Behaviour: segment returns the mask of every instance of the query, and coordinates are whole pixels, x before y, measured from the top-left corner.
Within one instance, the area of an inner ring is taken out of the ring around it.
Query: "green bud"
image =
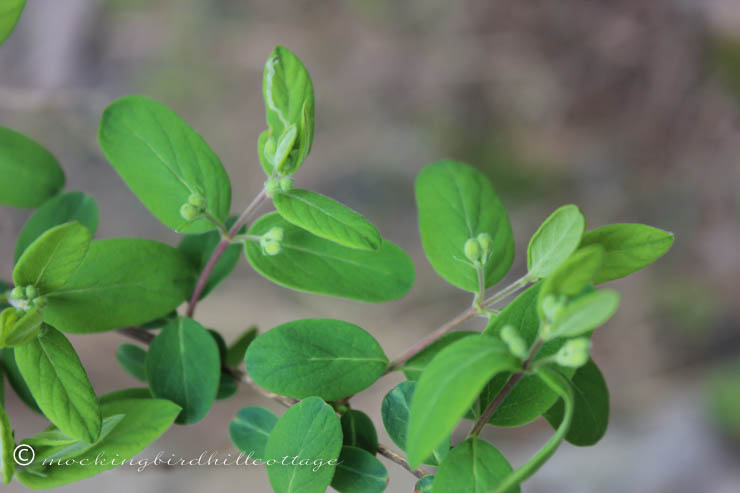
[[[281,252],[282,248],[279,242],[277,241],[267,239],[267,240],[263,239],[261,242],[262,249],[264,254],[271,256],[277,255]]]
[[[464,251],[465,255],[470,261],[474,263],[478,263],[480,259],[481,251],[480,246],[477,240],[473,238],[469,238],[466,242],[464,246]]]
[[[188,199],[188,203],[197,208],[201,210],[205,209],[207,203],[206,198],[202,195],[198,193],[192,193]]]
[[[547,320],[551,321],[555,320],[564,308],[565,306],[565,298],[561,297],[559,298],[553,295],[548,295],[543,298],[541,305],[541,308]]]
[[[12,289],[10,293],[10,298],[16,299],[18,300],[25,299],[26,295],[26,291],[24,287],[21,287],[17,286]]]
[[[47,297],[40,296],[31,301],[31,307],[42,309],[47,306],[48,302],[46,298]]]
[[[281,191],[286,192],[292,190],[294,182],[293,178],[289,177],[283,177],[280,181],[280,187]]]
[[[193,221],[197,219],[202,215],[202,211],[190,203],[186,203],[181,206],[180,211],[181,216],[188,221]]]
[[[481,233],[477,236],[477,240],[481,250],[482,262],[485,263],[490,257],[493,251],[493,240],[490,234],[486,233]]]
[[[582,366],[588,362],[591,343],[589,339],[583,337],[574,339],[568,340],[562,348],[556,354],[554,359],[557,364],[568,367],[577,368]]]
[[[33,286],[27,286],[25,289],[25,298],[31,300],[32,300],[38,296],[38,290]]]
[[[283,241],[284,235],[284,231],[282,227],[273,227],[264,235],[267,239],[272,240],[279,242]]]
[[[267,180],[264,184],[264,189],[268,197],[272,197],[281,190],[280,183],[278,180],[272,178]]]
[[[500,334],[501,340],[507,345],[511,354],[523,360],[529,356],[528,348],[525,340],[521,336],[515,327],[511,325],[507,325],[502,328]]]

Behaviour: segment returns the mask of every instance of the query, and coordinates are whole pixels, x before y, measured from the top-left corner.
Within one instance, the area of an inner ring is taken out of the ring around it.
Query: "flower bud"
[[[199,193],[192,193],[188,199],[188,203],[196,208],[201,210],[205,209],[207,203],[205,197]]]
[[[25,289],[25,298],[31,300],[32,300],[38,296],[38,290],[33,286],[27,286]]]
[[[18,300],[25,299],[26,295],[26,291],[24,287],[16,286],[11,290],[10,294],[10,298],[16,299]]]
[[[293,178],[289,177],[284,177],[279,181],[280,188],[282,192],[289,192],[293,187],[294,182]]]
[[[281,252],[282,248],[278,241],[270,240],[263,240],[261,244],[264,254],[271,256],[277,255]]]
[[[565,303],[564,297],[559,298],[551,294],[544,297],[541,303],[541,310],[545,316],[546,320],[551,321],[555,320],[564,308]]]
[[[477,240],[481,250],[482,262],[485,263],[490,257],[493,252],[493,240],[490,234],[486,233],[481,233],[477,236]]]
[[[193,221],[197,219],[201,216],[202,211],[190,203],[186,203],[181,206],[180,211],[181,216],[188,221]]]
[[[481,249],[479,244],[477,240],[473,238],[469,238],[466,242],[464,246],[464,251],[465,255],[469,260],[475,264],[479,262],[481,254]]]
[[[500,332],[500,338],[508,347],[511,354],[521,359],[526,359],[529,354],[526,342],[521,336],[515,327],[511,325],[505,325]]]
[[[273,227],[263,236],[271,240],[276,240],[274,241],[280,242],[283,240],[284,236],[284,231],[282,227]]]
[[[272,178],[267,180],[264,184],[264,189],[268,197],[271,197],[277,193],[281,190],[280,183],[278,180]]]
[[[583,337],[569,340],[564,344],[555,356],[555,362],[562,366],[577,368],[582,366],[588,362],[591,343],[589,339]]]

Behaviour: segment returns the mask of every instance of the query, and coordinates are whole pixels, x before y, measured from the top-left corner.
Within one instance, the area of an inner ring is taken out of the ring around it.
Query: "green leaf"
[[[601,267],[604,256],[604,249],[595,245],[579,249],[564,262],[543,282],[543,286],[540,292],[540,303],[548,295],[561,296],[574,296],[579,294],[587,288]],[[540,309],[541,317],[545,318]]]
[[[590,446],[596,444],[604,435],[607,429],[609,418],[609,394],[606,382],[601,372],[596,364],[591,359],[587,364],[577,369],[571,380],[574,397],[574,405],[573,420],[569,430],[565,437],[566,441],[577,446]],[[555,430],[562,423],[565,411],[563,402],[559,401],[543,415]]]
[[[116,353],[116,358],[122,368],[128,372],[132,376],[138,380],[142,381],[146,381],[146,365],[147,351],[139,346],[125,343],[120,345]]]
[[[15,446],[12,427],[7,414],[4,409],[2,402],[0,400],[0,480],[5,484],[10,483],[15,471],[15,463],[13,458]]]
[[[347,446],[357,447],[366,450],[372,454],[376,454],[378,450],[378,439],[374,424],[370,418],[364,413],[358,410],[349,410],[341,416],[341,424],[343,436],[343,444]]]
[[[11,307],[4,309],[0,314],[0,347],[13,347],[25,345],[37,336],[43,321],[43,309],[38,306],[32,306],[26,311]]]
[[[24,402],[28,408],[37,413],[42,414],[38,406],[16,364],[14,348],[3,348],[1,351],[2,358],[0,361],[4,370],[9,383],[22,402]]]
[[[97,332],[141,324],[168,314],[186,299],[196,279],[195,273],[186,258],[176,249],[164,244],[150,240],[129,238],[119,238],[94,241],[91,245],[87,256],[78,269],[63,288],[48,295],[45,321],[65,332],[84,333]]]
[[[674,234],[653,227],[641,224],[611,224],[586,232],[580,246],[599,245],[605,249],[604,261],[601,269],[594,279],[596,284],[624,277],[650,264],[665,254],[673,244]]]
[[[229,374],[222,372],[220,375],[219,385],[216,397],[216,400],[223,400],[231,397],[237,392],[238,388],[238,382]]]
[[[227,348],[225,341],[223,337],[219,332],[214,329],[207,329],[207,330],[217,344],[220,362],[222,362],[226,354]]]
[[[98,439],[101,429],[101,413],[97,398],[86,372],[73,347],[62,333],[50,326],[43,326],[37,339],[30,343],[16,348],[15,353],[17,365],[33,396],[46,417],[66,434],[83,441],[91,443]]]
[[[504,456],[490,444],[475,437],[470,437],[463,442],[453,448],[436,472],[432,490],[436,493],[488,493],[501,484],[503,478],[512,472],[512,467]],[[513,493],[521,491],[518,487],[507,491]]]
[[[328,401],[335,400],[352,395],[367,388],[381,376],[389,362],[378,342],[363,329],[350,323],[331,319],[302,319],[280,325],[258,337],[249,347],[246,354],[247,372],[258,385],[278,394],[300,399],[310,396],[318,396]]]
[[[477,334],[477,332],[471,331],[456,331],[445,334],[406,362],[401,369],[408,380],[413,381],[418,381],[423,371],[426,367],[439,352],[451,344],[459,340],[468,336]]]
[[[82,454],[105,439],[122,420],[124,416],[119,414],[108,417],[103,420],[100,435],[98,439],[95,443],[89,443],[75,439],[68,436],[56,428],[49,429],[29,439],[24,439],[22,443],[32,446],[35,452],[35,457],[36,461],[46,459],[50,460],[63,459]]]
[[[135,456],[153,442],[169,428],[180,411],[179,407],[170,401],[155,399],[118,399],[110,401],[103,395],[100,402],[106,401],[101,407],[103,419],[118,415],[125,416],[113,429],[108,436],[81,454],[74,457],[75,463],[68,465],[49,465],[42,469],[43,475],[29,468],[20,471],[17,476],[21,483],[32,489],[46,489],[60,486],[94,476],[104,471],[115,468],[118,464]],[[104,459],[96,462],[96,458]]]
[[[0,174],[3,178],[0,184],[0,203],[20,208],[31,208],[39,206],[62,189],[65,183],[65,176],[58,162],[47,150],[37,143],[21,134],[7,128],[0,126]],[[0,31],[4,19],[0,16]]]
[[[563,420],[553,436],[533,458],[521,467],[510,474],[494,490],[488,490],[492,493],[507,493],[533,475],[554,453],[568,432],[573,417],[574,407],[573,392],[567,379],[555,370],[545,366],[537,368],[536,374],[555,392],[563,399],[565,409]]]
[[[202,326],[192,319],[181,317],[165,327],[151,342],[146,360],[147,381],[154,397],[168,399],[180,406],[182,411],[176,422],[180,424],[190,424],[198,422],[207,414],[215,399],[218,390],[220,375],[220,359],[217,345],[214,339]]]
[[[426,457],[453,431],[459,420],[470,407],[488,380],[498,373],[505,371],[516,371],[520,366],[519,361],[511,355],[504,343],[497,339],[484,335],[466,337],[452,344],[440,352],[426,368],[418,382],[411,408],[411,414],[408,428],[407,451],[410,464],[414,468]]]
[[[331,485],[338,493],[381,493],[386,489],[389,480],[388,473],[385,467],[375,456],[363,449],[350,446],[343,446]]]
[[[565,261],[579,246],[585,227],[585,219],[583,214],[577,206],[571,204],[560,207],[549,216],[541,225],[532,237],[529,243],[527,252],[528,268],[529,275],[534,279],[547,277]]]
[[[330,198],[307,190],[295,189],[288,192],[281,192],[276,194],[273,199],[275,207],[282,217],[291,223],[318,236],[351,248],[366,250],[379,250],[382,239],[376,227],[355,211]]]
[[[263,93],[266,111],[266,121],[269,128],[260,139],[259,147],[261,157],[264,153],[264,143],[271,138],[275,140],[274,145],[276,149],[282,136],[291,132],[291,124],[297,128],[297,135],[291,147],[295,151],[294,156],[288,158],[278,169],[280,174],[287,175],[295,173],[311,150],[314,131],[314,92],[309,74],[302,62],[289,50],[282,46],[277,46],[267,61],[265,67],[263,82]],[[280,165],[267,158],[261,160],[267,175],[273,176],[274,172],[273,166]]]
[[[249,346],[258,335],[258,328],[255,326],[249,328],[243,333],[228,347],[225,359],[226,366],[231,367],[236,367],[244,360],[245,354]]]
[[[511,266],[514,255],[514,240],[509,220],[503,205],[486,177],[470,166],[454,161],[441,161],[426,167],[418,175],[415,185],[415,191],[419,217],[419,227],[424,250],[429,261],[439,275],[452,284],[462,289],[475,292],[479,290],[477,268],[465,257],[464,248],[466,241],[485,232],[493,238],[493,251],[485,266],[484,285],[488,288],[503,278]]]
[[[417,482],[415,486],[414,493],[432,493],[432,489],[433,483],[435,476],[433,475],[427,475],[422,478]]]
[[[196,194],[205,198],[205,212],[222,223],[227,219],[231,198],[231,189],[228,176],[219,159],[200,135],[175,113],[164,105],[142,96],[128,96],[117,100],[105,109],[99,125],[99,142],[105,156],[131,189],[155,217],[175,231],[193,234],[213,230],[215,226],[204,218],[188,221],[180,213],[181,206],[187,203],[190,196]]]
[[[0,7],[0,45],[11,35],[17,23],[26,4],[26,0],[4,0],[2,7]]]
[[[270,483],[276,493],[323,493],[331,483],[342,446],[342,437],[340,421],[331,407],[317,397],[309,397],[287,410],[274,427],[267,442],[265,455],[268,461],[267,470]],[[289,460],[283,465],[284,456]]]
[[[383,400],[381,410],[381,415],[385,429],[393,442],[402,450],[406,451],[408,442],[407,437],[408,425],[411,413],[411,404],[416,386],[415,382],[406,381],[402,382],[386,395]],[[422,461],[424,464],[437,465],[442,461],[449,451],[450,445],[449,436],[447,439],[443,439],[437,447],[433,450],[431,454]]]
[[[611,290],[600,290],[585,295],[567,305],[559,314],[553,322],[551,333],[547,338],[565,337],[565,338],[578,336],[597,328],[610,319],[619,306],[620,296],[618,292]]]
[[[115,401],[131,399],[152,399],[152,395],[150,389],[146,387],[135,387],[133,388],[129,388],[117,390],[104,395],[99,398],[99,402],[101,406]]]
[[[98,225],[98,206],[92,197],[80,192],[70,192],[55,197],[45,202],[28,220],[19,234],[16,245],[13,261],[17,262],[26,248],[36,239],[49,229],[68,222],[77,221],[90,231],[91,236],[94,236]]]
[[[221,240],[221,234],[216,230],[201,234],[184,236],[177,248],[186,256],[196,272],[201,273]],[[216,264],[207,281],[201,295],[200,300],[204,299],[212,290],[229,276],[236,266],[241,255],[241,245],[233,244],[226,249]],[[226,222],[226,227],[230,228],[236,222],[236,217],[230,217]],[[240,232],[244,231],[243,227]]]
[[[252,452],[254,458],[263,460],[268,458],[265,453],[266,444],[270,435],[278,420],[274,413],[265,408],[257,406],[249,406],[238,411],[235,418],[231,423],[229,429],[229,433],[232,441],[236,448],[248,456]]]
[[[414,276],[413,264],[405,252],[389,241],[384,241],[377,252],[352,249],[315,236],[289,223],[276,212],[260,217],[249,230],[250,235],[262,236],[275,226],[284,229],[284,237],[281,243],[282,251],[274,256],[264,254],[258,242],[246,242],[246,253],[248,260],[260,274],[279,284],[292,289],[371,302],[389,301],[402,297],[411,289]]]
[[[91,239],[91,232],[79,223],[75,222],[69,222],[52,228],[41,235],[26,249],[14,268],[13,275],[14,283],[18,286],[36,286],[42,294],[52,293],[62,288],[76,271],[87,254]]]

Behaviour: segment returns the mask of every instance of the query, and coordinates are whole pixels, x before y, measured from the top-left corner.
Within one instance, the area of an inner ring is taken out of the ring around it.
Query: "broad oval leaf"
[[[45,325],[39,334],[38,338],[28,344],[15,348],[15,358],[19,369],[38,405],[48,419],[67,435],[89,443],[96,441],[101,431],[101,413],[97,397],[85,371],[73,347],[63,334],[51,326]]]
[[[137,345],[125,343],[126,344],[121,344],[116,352],[116,358],[123,369],[136,379],[142,381],[146,381],[146,365],[147,351]]]
[[[45,315],[45,321],[62,331],[76,333],[87,333],[98,332],[145,323],[168,314],[185,300],[192,290],[196,275],[187,259],[175,248],[151,240],[128,238],[98,240],[92,243],[85,259],[64,287],[48,295],[48,304]]]
[[[0,45],[11,35],[17,23],[26,4],[26,0],[4,0],[2,7],[0,10]]]
[[[153,442],[171,426],[180,411],[179,407],[170,401],[157,399],[139,399],[135,398],[110,400],[101,396],[101,409],[103,418],[119,415],[124,416],[106,437],[80,455],[73,457],[75,463],[68,465],[55,465],[45,467],[43,475],[39,475],[30,468],[20,471],[17,476],[21,483],[32,489],[46,489],[60,486],[94,476],[102,472],[117,467],[120,463],[133,457]],[[108,459],[103,461],[95,458]]]
[[[434,493],[488,493],[498,486],[507,475],[511,473],[513,469],[503,454],[490,444],[476,437],[470,437],[452,449],[435,474],[432,489]],[[521,490],[517,487],[506,492],[516,493]]]
[[[580,297],[566,306],[553,322],[552,334],[549,338],[563,337],[567,338],[578,336],[597,328],[609,320],[618,308],[620,297],[619,293],[613,290],[599,290]]]
[[[280,325],[258,337],[250,344],[245,357],[248,374],[258,385],[278,394],[300,399],[310,396],[318,396],[328,401],[350,396],[367,388],[381,376],[388,364],[388,360],[378,342],[363,329],[350,323],[331,319],[302,319]]]
[[[333,478],[337,461],[342,447],[342,435],[340,421],[333,409],[318,397],[309,397],[287,410],[279,420],[270,434],[266,447],[267,471],[270,483],[276,493],[324,493]],[[282,463],[284,456],[289,459],[286,465]]]
[[[0,398],[0,480],[5,484],[10,483],[15,471],[15,464],[13,455],[15,447],[13,432],[9,418],[4,409],[2,400]],[[0,371],[0,378],[3,376]]]
[[[606,434],[609,418],[609,394],[606,382],[600,370],[592,359],[585,365],[577,369],[571,380],[574,397],[574,407],[573,420],[569,430],[565,437],[566,441],[576,446],[590,446],[595,444]],[[543,415],[556,430],[563,421],[565,408],[562,401],[558,401],[555,405]]]
[[[413,264],[404,251],[386,239],[378,251],[366,251],[349,248],[318,237],[289,223],[276,212],[260,217],[249,230],[250,235],[262,236],[275,226],[283,229],[282,251],[274,256],[264,254],[258,242],[248,241],[245,248],[248,260],[260,274],[279,284],[292,289],[371,302],[389,301],[402,297],[411,289],[414,277]]]
[[[181,206],[187,203],[191,195],[198,194],[205,198],[205,212],[222,223],[227,219],[231,198],[231,188],[228,176],[220,160],[200,135],[175,113],[162,104],[142,96],[128,96],[117,100],[105,109],[101,119],[98,133],[100,145],[107,159],[150,212],[166,225],[178,232],[199,233],[215,229],[214,225],[204,218],[188,221],[180,213]]]
[[[341,423],[343,435],[343,444],[348,446],[357,447],[366,450],[372,454],[376,454],[378,450],[378,439],[375,427],[371,419],[362,411],[350,409],[341,416]]]
[[[426,457],[450,434],[472,404],[488,380],[498,373],[506,371],[516,371],[520,366],[519,361],[510,354],[505,344],[498,339],[483,335],[467,337],[458,341],[441,351],[426,368],[418,382],[411,408],[411,413],[408,430],[407,451],[410,464],[414,468]]]
[[[166,326],[151,342],[146,360],[146,370],[147,380],[153,396],[170,400],[183,408],[176,421],[180,424],[191,424],[199,421],[209,412],[218,391],[220,376],[220,359],[217,345],[214,339],[202,326],[192,319],[181,317]]]
[[[478,332],[472,331],[454,331],[446,334],[428,346],[405,363],[401,369],[408,381],[418,381],[423,371],[427,366],[439,352],[451,344],[461,339],[469,336],[478,334]]]
[[[0,203],[20,208],[30,208],[39,206],[62,189],[65,183],[65,176],[58,162],[51,153],[34,141],[19,133],[4,127],[0,126],[0,175],[3,179],[0,183]]]
[[[585,219],[583,214],[577,206],[571,204],[560,207],[556,210],[542,223],[529,242],[527,253],[528,269],[529,274],[533,279],[547,277],[565,261],[578,247],[581,241],[585,227]]]
[[[229,426],[229,433],[232,441],[236,448],[248,456],[252,452],[255,459],[266,459],[265,451],[267,442],[270,434],[278,421],[277,416],[271,411],[265,408],[258,406],[249,406],[238,411],[234,419]]]
[[[415,192],[419,218],[419,227],[424,250],[429,261],[440,276],[461,289],[477,292],[479,288],[477,269],[465,256],[464,247],[466,241],[485,232],[493,238],[493,253],[485,265],[484,285],[488,288],[503,278],[511,266],[514,255],[514,241],[511,226],[504,207],[487,178],[477,170],[465,164],[446,160],[429,165],[420,172],[415,182]]]
[[[14,259],[16,263],[24,251],[31,243],[49,229],[62,224],[74,221],[78,222],[90,231],[91,236],[94,236],[97,229],[99,216],[97,203],[92,197],[81,192],[68,192],[55,197],[42,204],[28,220],[19,234],[15,248]]]
[[[602,267],[594,279],[595,284],[621,278],[645,267],[665,254],[670,248],[674,241],[674,234],[647,225],[639,224],[612,224],[586,232],[581,243],[583,247],[596,244],[604,248],[605,253]]]
[[[384,465],[372,454],[363,449],[350,446],[343,446],[331,485],[338,493],[381,493],[386,489],[389,480],[388,473]]]
[[[86,255],[91,241],[91,234],[89,230],[77,222],[70,222],[51,228],[40,236],[26,249],[14,268],[13,275],[14,283],[18,286],[34,286],[39,289],[41,294],[49,294],[61,289],[68,281],[79,267]]]
[[[273,199],[275,207],[282,217],[291,223],[318,236],[351,248],[366,250],[379,250],[382,239],[376,227],[355,211],[330,198],[308,190],[295,189],[290,191],[276,193]]]

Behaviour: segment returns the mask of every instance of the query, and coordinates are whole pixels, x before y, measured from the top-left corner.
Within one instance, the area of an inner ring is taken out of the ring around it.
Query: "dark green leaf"
[[[220,333],[213,329],[206,329],[211,335],[214,339],[217,344],[219,355],[220,360],[222,363],[226,355],[227,347],[225,341],[223,337]]]
[[[504,277],[512,263],[514,255],[514,239],[506,211],[488,179],[475,169],[462,163],[451,161],[442,161],[428,166],[421,171],[416,180],[415,191],[419,217],[419,228],[424,249],[427,257],[434,268],[445,280],[462,289],[477,292],[479,288],[477,269],[465,256],[464,247],[466,241],[485,232],[493,238],[493,253],[485,265],[485,288],[490,287]]]
[[[253,267],[265,277],[288,288],[372,302],[388,301],[400,298],[408,292],[413,282],[414,274],[412,261],[401,249],[389,241],[383,241],[381,248],[377,252],[352,249],[315,236],[289,223],[277,213],[271,213],[259,218],[250,229],[249,234],[261,236],[274,227],[281,227],[284,231],[284,238],[281,243],[283,251],[273,256],[264,254],[259,244],[251,241],[246,243],[246,255]]]
[[[115,401],[131,399],[153,399],[150,389],[146,387],[135,387],[133,388],[127,388],[111,392],[100,397],[99,402],[101,406]]]
[[[435,476],[433,475],[427,475],[418,481],[415,486],[414,493],[432,493],[432,489],[433,483]]]
[[[364,412],[357,410],[349,410],[342,415],[341,419],[341,423],[343,435],[343,441],[344,445],[361,448],[373,454],[377,453],[378,447],[378,440],[376,431],[372,421]]]
[[[10,35],[14,29],[26,4],[26,0],[4,0],[2,7],[0,9],[0,46]]]
[[[309,397],[287,410],[272,430],[266,446],[266,459],[274,463],[267,463],[267,471],[270,482],[275,493],[323,493],[331,483],[342,446],[342,435],[340,421],[331,407],[317,397]],[[288,458],[287,465],[282,463],[284,457]]]
[[[545,220],[532,237],[528,246],[528,272],[533,279],[547,277],[556,269],[577,249],[582,237],[585,226],[585,219],[579,208],[574,205],[566,205],[557,209]]]
[[[8,381],[18,397],[25,403],[28,408],[37,413],[42,414],[40,410],[16,364],[14,350],[13,348],[3,348],[1,351],[2,356],[1,363]]]
[[[491,445],[475,437],[471,437],[453,448],[436,472],[432,488],[434,493],[488,493],[498,486],[507,474],[511,474],[512,468],[503,454]],[[507,491],[511,493],[519,492],[521,490],[517,487]]]
[[[142,381],[146,381],[146,365],[147,351],[140,347],[132,344],[125,343],[125,344],[120,345],[116,353],[116,359],[125,371],[138,380]]]
[[[276,194],[273,199],[276,208],[282,217],[291,223],[318,236],[351,248],[366,250],[379,250],[382,239],[377,229],[359,213],[330,198],[307,190],[295,189],[288,192],[281,192]]]
[[[253,340],[257,337],[258,333],[257,327],[251,327],[240,335],[238,339],[228,347],[225,362],[228,367],[235,367],[241,364],[244,359],[247,349]]]
[[[73,347],[61,332],[49,326],[44,326],[38,336],[32,343],[15,348],[15,354],[17,365],[38,405],[48,419],[66,434],[83,441],[93,443],[99,436],[101,428],[101,413],[97,397],[85,371]]]
[[[379,344],[370,334],[356,325],[334,319],[303,319],[283,324],[259,336],[249,347],[246,354],[247,371],[256,384],[278,394],[298,398],[317,396],[329,401],[349,396],[367,388],[381,376],[388,364],[388,360]]]
[[[249,406],[238,411],[235,418],[230,424],[229,431],[231,439],[236,448],[246,455],[253,453],[253,457],[257,459],[266,459],[265,450],[269,436],[278,421],[277,416],[269,410],[265,408],[257,406]]]
[[[128,238],[119,238],[94,241],[91,245],[87,256],[65,287],[49,295],[45,321],[65,332],[90,333],[137,325],[168,314],[183,302],[192,290],[195,274],[186,258],[174,248],[151,240]]]
[[[363,449],[350,446],[343,446],[341,452],[339,462],[330,485],[339,493],[381,493],[386,489],[389,480],[386,468],[375,456]]]
[[[597,244],[604,248],[605,252],[603,264],[601,269],[594,279],[596,284],[624,277],[650,264],[665,254],[670,248],[674,240],[674,234],[653,227],[641,224],[612,224],[589,231],[584,235],[581,245],[586,246]]]
[[[408,380],[413,381],[418,381],[424,369],[440,351],[456,341],[468,336],[477,334],[477,332],[471,331],[457,331],[446,334],[440,338],[413,357],[407,361],[401,369]]]
[[[202,326],[192,319],[181,317],[164,328],[151,342],[146,361],[147,380],[152,393],[156,397],[170,400],[181,407],[182,411],[176,421],[180,424],[190,424],[198,422],[207,414],[217,395],[220,377],[220,361],[217,344],[213,338]]]
[[[21,134],[7,128],[0,126],[0,175],[3,179],[0,183],[0,203],[21,208],[30,208],[39,206],[62,189],[65,183],[65,176],[56,159],[44,148],[37,143]],[[0,32],[3,28],[2,24],[5,19],[0,11]]]
[[[214,225],[204,218],[188,221],[181,215],[180,207],[187,203],[192,194],[205,198],[205,212],[222,223],[227,219],[231,198],[231,189],[228,176],[219,159],[204,140],[189,125],[170,109],[155,101],[141,96],[127,96],[112,103],[103,113],[99,128],[99,142],[106,157],[130,188],[150,211],[163,223],[176,231],[188,233],[200,233],[214,229]]]
[[[0,403],[0,480],[5,484],[10,483],[15,471],[15,464],[13,456],[15,445],[12,428],[7,414],[4,409],[2,401]]]
[[[238,388],[238,382],[230,375],[226,373],[222,372],[220,378],[216,400],[223,400],[233,396],[237,392]]]

